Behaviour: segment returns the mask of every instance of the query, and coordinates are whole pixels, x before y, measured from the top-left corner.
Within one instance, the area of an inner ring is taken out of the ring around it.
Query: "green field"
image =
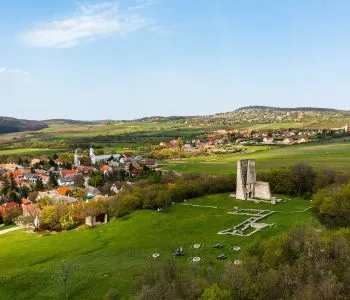
[[[163,168],[174,170],[180,172],[186,172],[191,173],[195,172],[213,174],[229,174],[235,172],[235,161],[242,159],[257,159],[257,171],[264,171],[280,167],[287,167],[297,163],[307,163],[318,169],[323,168],[333,168],[340,171],[350,173],[350,143],[334,143],[330,144],[312,143],[305,145],[297,145],[280,147],[276,146],[269,150],[262,150],[254,152],[241,154],[223,154],[189,158],[185,159],[169,160],[164,162]]]
[[[44,154],[48,154],[58,152],[62,152],[62,150],[56,149],[49,149],[31,148],[21,148],[19,149],[14,149],[4,150],[0,150],[0,156],[5,155],[29,155],[40,154],[40,155]]]
[[[259,204],[234,200],[227,194],[218,194],[187,201],[187,204],[214,206],[218,208],[197,207],[178,204],[174,205],[167,214],[153,211],[137,211],[132,214],[96,228],[82,228],[72,231],[42,235],[18,231],[0,236],[0,291],[1,299],[62,299],[64,295],[63,283],[58,280],[58,271],[62,262],[76,265],[69,283],[69,289],[72,299],[102,299],[107,292],[116,289],[125,299],[134,293],[134,282],[145,266],[152,260],[151,254],[157,252],[161,254],[159,260],[174,259],[171,252],[179,246],[185,247],[186,255],[178,259],[185,268],[192,265],[191,256],[199,256],[203,259],[200,264],[204,265],[213,264],[219,268],[223,263],[215,259],[218,254],[224,253],[232,260],[241,258],[245,250],[253,241],[262,239],[279,234],[300,221],[306,221],[312,219],[310,210],[304,210],[310,206],[308,201],[296,198],[275,205],[260,203]],[[227,211],[232,211],[234,206],[245,208],[272,209],[278,211],[263,221],[269,223],[274,223],[278,226],[268,228],[250,237],[216,235],[218,231],[228,228],[244,220],[245,216],[229,215]],[[238,253],[228,249],[236,244],[242,247],[242,251]],[[224,249],[214,249],[210,246],[216,243],[223,243]],[[198,243],[203,245],[199,250],[191,250],[191,245]]]

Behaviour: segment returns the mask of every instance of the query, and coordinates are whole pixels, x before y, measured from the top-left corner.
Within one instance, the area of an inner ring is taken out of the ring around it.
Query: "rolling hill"
[[[346,122],[350,124],[350,111],[327,108],[307,107],[286,108],[263,106],[247,106],[228,112],[202,116],[170,116],[166,117],[160,116],[146,117],[139,119],[127,121],[125,120],[120,122],[162,123],[173,122],[185,123],[189,126],[196,126],[201,124],[212,125],[218,125],[235,126],[235,127],[247,125],[270,124],[275,124],[276,129],[283,124],[293,127],[316,128],[335,128],[343,126]],[[45,128],[52,124],[83,125],[88,125],[105,124],[115,121],[111,120],[104,120],[86,121],[66,119],[54,119],[39,121],[25,120],[6,117],[0,117],[0,134],[4,133],[39,130]]]
[[[33,131],[42,129],[48,127],[48,125],[43,122],[39,121],[27,120],[13,118],[7,117],[0,117],[0,134],[4,133],[8,133],[26,131]]]

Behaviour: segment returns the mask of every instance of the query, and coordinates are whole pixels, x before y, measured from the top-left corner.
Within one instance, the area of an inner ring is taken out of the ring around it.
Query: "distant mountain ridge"
[[[348,110],[341,110],[329,108],[309,107],[303,107],[285,108],[281,107],[263,106],[244,106],[246,107],[241,107],[235,110],[238,111],[252,109],[263,110],[267,110],[286,111],[306,111],[327,112],[334,112],[350,114],[350,111]]]
[[[256,124],[286,123],[299,122],[326,124],[343,122],[350,118],[350,110],[341,110],[329,108],[311,107],[302,107],[288,108],[265,106],[244,106],[229,112],[219,113],[211,115],[197,116],[154,116],[141,118],[127,121],[125,120],[118,120],[124,122],[151,122],[164,123],[170,121],[182,121],[191,124],[199,124],[201,123],[223,125]],[[111,122],[116,122],[117,120],[96,120],[86,121],[67,119],[51,119],[39,121],[19,119],[8,117],[0,117],[0,134],[15,132],[40,130],[46,128],[53,123],[61,123],[75,125],[86,125],[101,124]]]

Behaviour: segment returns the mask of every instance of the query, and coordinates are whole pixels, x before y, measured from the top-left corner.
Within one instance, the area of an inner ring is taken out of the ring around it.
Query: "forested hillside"
[[[5,133],[17,132],[26,131],[30,131],[39,130],[48,127],[44,122],[38,121],[26,120],[7,117],[0,117],[0,134]]]

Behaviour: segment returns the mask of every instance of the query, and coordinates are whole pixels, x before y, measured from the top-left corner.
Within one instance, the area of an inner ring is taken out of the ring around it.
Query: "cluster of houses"
[[[214,153],[225,148],[228,153],[237,151],[237,149],[233,146],[239,144],[245,145],[243,144],[282,144],[289,145],[297,143],[306,143],[314,141],[317,134],[317,131],[302,131],[288,130],[271,134],[263,133],[238,132],[237,130],[220,130],[213,133],[210,133],[200,139],[199,137],[179,144],[179,140],[172,140],[168,142],[163,141],[158,145],[163,148],[182,150],[184,152],[194,153],[203,151],[208,152],[212,152]]]
[[[40,179],[46,190],[37,192],[37,196],[34,200],[36,202],[44,198],[50,198],[52,202],[64,200],[69,203],[77,202],[80,199],[73,197],[74,191],[81,190],[87,199],[91,199],[95,197],[100,197],[102,193],[95,187],[89,186],[89,180],[92,173],[99,173],[107,176],[115,172],[123,172],[125,176],[136,177],[144,172],[145,166],[150,169],[155,169],[157,166],[157,161],[153,159],[145,159],[140,156],[135,156],[131,153],[100,155],[95,155],[92,147],[90,151],[91,164],[82,166],[77,150],[74,156],[74,165],[72,169],[65,168],[59,159],[54,161],[56,166],[46,170],[40,165],[43,159],[33,159],[28,167],[14,163],[0,164],[0,177],[12,177],[18,188],[22,188],[26,187],[28,191],[33,191]],[[108,189],[108,194],[118,193],[122,188],[122,184],[120,181],[110,182]],[[18,206],[17,202],[8,202],[0,206],[2,210],[9,206]],[[21,205],[28,205],[30,201],[23,197]],[[56,180],[56,187],[53,187],[51,180],[53,176]],[[4,188],[4,181],[0,179],[0,189]],[[131,184],[129,181],[124,184]]]
[[[346,123],[344,127],[324,130],[300,129],[292,129],[278,130],[271,132],[259,132],[247,131],[241,132],[237,129],[229,130],[224,130],[224,129],[211,132],[202,137],[198,137],[180,144],[178,139],[174,139],[169,142],[164,141],[159,144],[160,147],[165,148],[181,150],[184,152],[197,152],[201,151],[212,152],[219,150],[224,146],[229,147],[235,144],[267,144],[271,145],[276,144],[288,145],[306,143],[317,141],[317,137],[319,134],[326,135],[350,133],[350,129]],[[235,152],[235,148],[231,148],[232,151],[226,151],[229,152]]]

